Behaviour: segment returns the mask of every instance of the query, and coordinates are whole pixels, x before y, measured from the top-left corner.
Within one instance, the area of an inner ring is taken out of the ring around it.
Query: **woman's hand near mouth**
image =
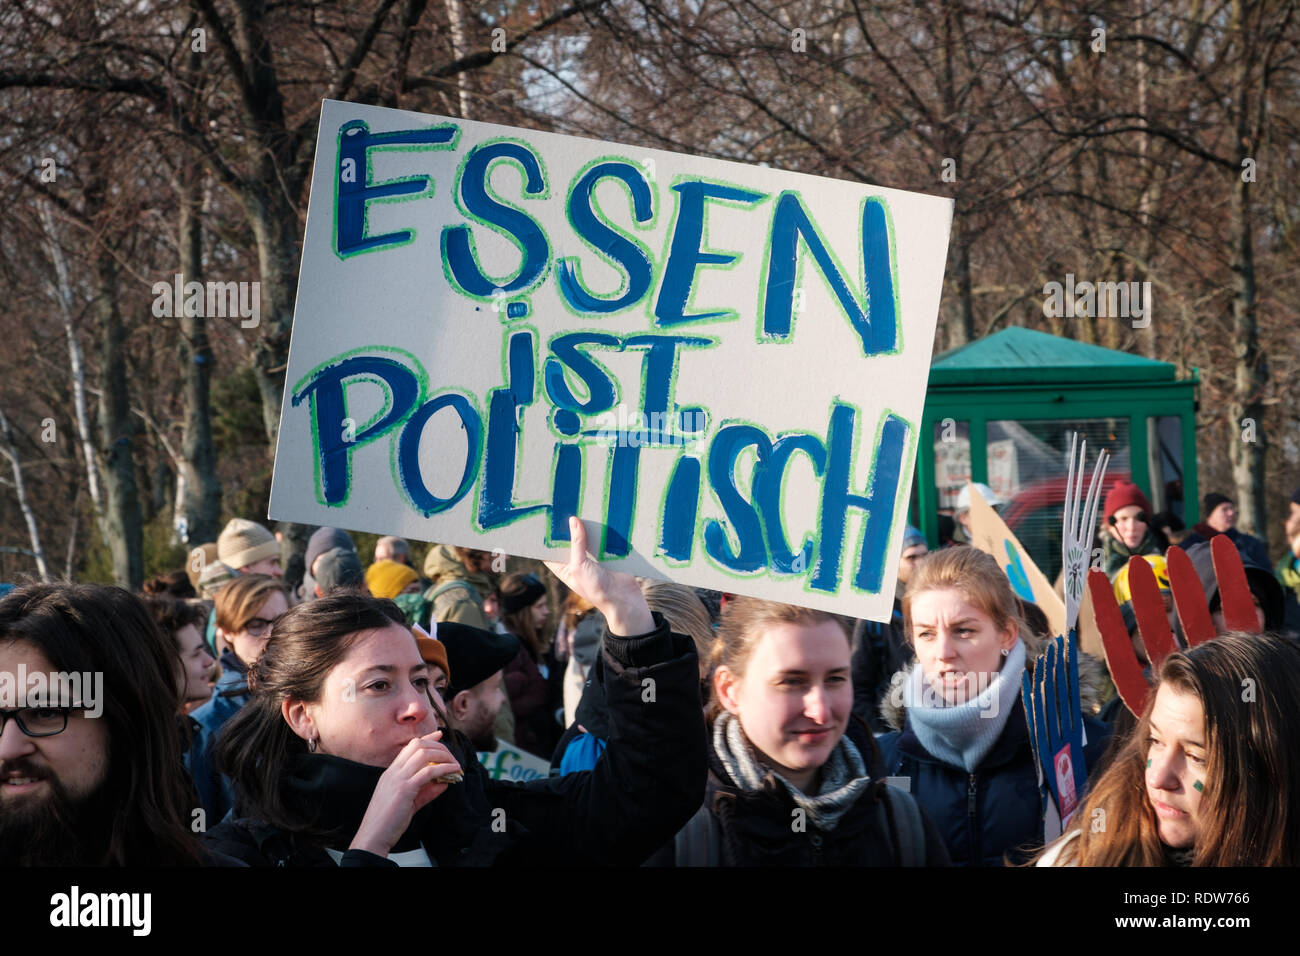
[[[463,770],[455,757],[441,741],[442,730],[410,740],[380,778],[361,824],[349,848],[363,850],[385,857],[409,826],[415,813],[445,791],[455,775],[463,778]]]

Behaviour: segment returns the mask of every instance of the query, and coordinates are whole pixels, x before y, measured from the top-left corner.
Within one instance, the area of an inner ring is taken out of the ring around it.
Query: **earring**
[[[309,752],[314,753],[318,750],[318,738],[315,736],[311,736],[308,740],[307,744]]]
[[[1001,655],[1005,657],[1009,655],[1009,649],[1005,648],[1004,647],[1001,651]]]

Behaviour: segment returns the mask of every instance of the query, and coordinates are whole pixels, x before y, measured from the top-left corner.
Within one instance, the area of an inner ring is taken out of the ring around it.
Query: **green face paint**
[[[1199,792],[1203,792],[1203,783],[1198,780],[1193,785],[1195,789]]]
[[[1153,760],[1149,759],[1148,759],[1146,763],[1146,766],[1148,769],[1151,768]]]

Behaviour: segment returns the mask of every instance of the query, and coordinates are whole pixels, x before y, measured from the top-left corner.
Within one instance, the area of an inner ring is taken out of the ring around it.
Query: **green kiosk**
[[[1178,380],[1175,365],[1015,326],[936,357],[931,367],[910,516],[934,548],[939,542],[939,514],[952,514],[962,488],[971,480],[990,486],[1004,519],[1049,579],[1055,579],[1061,568],[1061,532],[1071,431],[1086,437],[1089,475],[1101,447],[1111,452],[1105,489],[1121,478],[1132,480],[1146,493],[1155,512],[1172,511],[1189,526],[1199,519],[1194,415],[1200,373],[1193,367],[1190,379]]]

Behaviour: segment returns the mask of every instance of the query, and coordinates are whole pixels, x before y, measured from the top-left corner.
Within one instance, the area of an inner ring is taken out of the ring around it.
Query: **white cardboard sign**
[[[628,572],[872,618],[889,615],[938,310],[952,207],[948,199],[591,140],[327,100],[322,111],[270,505],[272,519],[331,525],[541,558],[564,556],[570,513],[584,518],[596,557]]]

